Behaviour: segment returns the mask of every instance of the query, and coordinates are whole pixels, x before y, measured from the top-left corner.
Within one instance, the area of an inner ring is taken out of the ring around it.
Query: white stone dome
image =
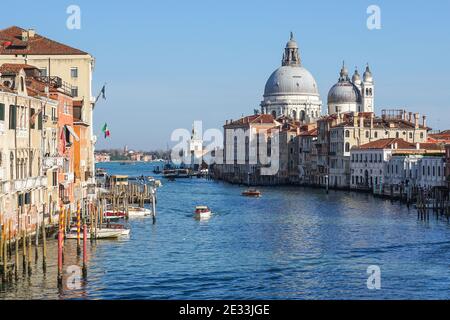
[[[330,90],[328,94],[328,104],[356,103],[361,103],[361,95],[359,90],[354,84],[349,81],[340,81],[333,86]]]
[[[301,66],[282,66],[273,72],[266,83],[264,97],[282,95],[310,95],[319,96],[318,86],[314,78],[308,70]]]

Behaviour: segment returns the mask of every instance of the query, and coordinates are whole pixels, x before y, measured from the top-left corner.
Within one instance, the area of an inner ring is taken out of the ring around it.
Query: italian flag
[[[104,134],[105,140],[108,137],[110,137],[110,132],[106,123],[105,123],[102,129],[102,131]]]

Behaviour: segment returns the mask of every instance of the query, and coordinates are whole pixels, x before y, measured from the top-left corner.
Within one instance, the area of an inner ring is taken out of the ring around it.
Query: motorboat
[[[206,219],[210,217],[211,215],[211,210],[209,207],[205,206],[197,206],[195,210],[195,217],[201,219]]]
[[[120,211],[119,211],[108,210],[103,213],[103,219],[107,221],[116,221],[121,219],[125,219],[127,216],[126,212]]]
[[[116,239],[124,236],[128,236],[131,230],[122,226],[120,227],[113,227],[109,226],[109,227],[102,228],[98,228],[91,234],[90,230],[88,230],[88,237],[91,238],[92,236],[96,239]],[[69,232],[66,234],[65,238],[68,239],[78,239],[77,229],[75,228],[71,228]],[[83,239],[83,232],[81,231],[80,235],[80,239]]]
[[[148,216],[152,214],[152,211],[146,208],[134,207],[128,207],[128,217],[131,218],[135,218]]]
[[[261,192],[259,190],[253,189],[248,189],[242,192],[243,197],[244,196],[249,197],[254,197],[258,198],[261,197]]]

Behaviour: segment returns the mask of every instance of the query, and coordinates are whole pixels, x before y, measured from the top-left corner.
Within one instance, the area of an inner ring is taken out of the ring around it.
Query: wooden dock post
[[[62,243],[63,239],[63,231],[60,226],[58,233],[58,274],[57,279],[58,287],[60,288],[62,287],[62,283],[63,255]]]
[[[32,238],[31,231],[28,235],[28,251],[27,260],[28,274],[29,278],[32,274]]]
[[[156,197],[155,199],[156,194],[156,190],[152,188],[151,192],[152,196],[152,214],[153,224],[157,223],[156,222]]]
[[[42,264],[43,272],[45,275],[46,271],[46,260],[47,256],[46,239],[46,232],[45,219],[45,215],[43,216],[42,227]]]
[[[81,252],[81,241],[80,237],[81,227],[81,213],[80,204],[78,200],[77,207],[77,256],[80,256]]]
[[[23,274],[26,274],[27,268],[27,256],[26,258],[27,252],[27,240],[26,229],[26,225],[25,227],[22,234],[22,245],[23,253],[22,251],[23,265]]]
[[[83,228],[83,265],[82,269],[83,277],[85,280],[87,277],[87,228],[86,219],[84,219]]]

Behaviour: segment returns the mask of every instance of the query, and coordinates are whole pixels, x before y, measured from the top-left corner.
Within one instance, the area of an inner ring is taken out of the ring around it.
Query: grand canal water
[[[374,198],[369,195],[338,191],[332,191],[327,195],[324,190],[296,187],[262,188],[263,198],[255,199],[241,197],[241,187],[200,179],[187,179],[174,182],[164,181],[158,195],[158,218],[155,226],[150,219],[130,221],[131,235],[127,240],[98,242],[89,248],[89,272],[87,281],[80,288],[56,290],[55,242],[50,244],[47,275],[43,275],[38,261],[31,278],[22,278],[17,283],[1,289],[0,299],[251,299],[450,299],[450,224],[445,220],[431,217],[429,221],[420,221],[415,211],[397,203]],[[99,165],[111,172],[133,175],[153,175],[151,164],[122,165],[111,163]],[[368,290],[367,285],[367,268],[372,265],[381,267],[381,290]],[[210,220],[201,222],[193,219],[193,208],[199,204],[207,204],[215,212]],[[74,243],[68,241],[64,266],[81,264],[76,257]]]

